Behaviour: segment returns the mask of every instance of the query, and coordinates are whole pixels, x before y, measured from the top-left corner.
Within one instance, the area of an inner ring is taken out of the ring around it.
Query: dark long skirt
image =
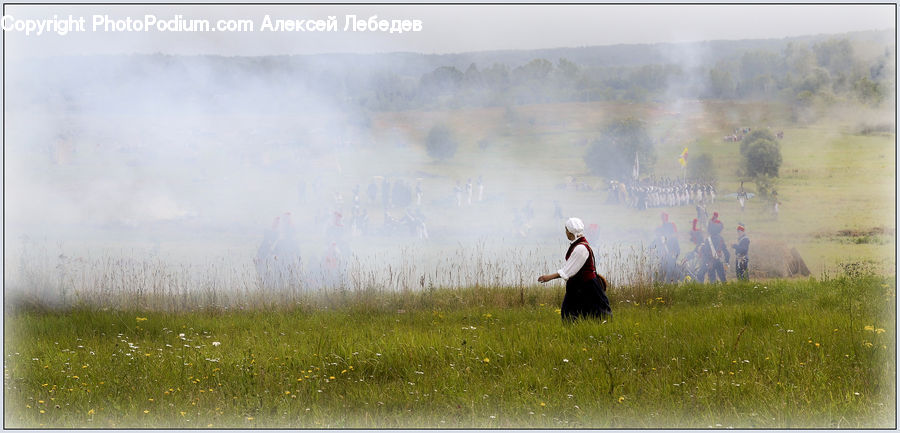
[[[561,316],[564,321],[569,321],[579,318],[597,318],[602,319],[612,315],[608,299],[605,292],[606,287],[604,281],[599,278],[595,278],[587,281],[577,281],[573,278],[567,281],[566,288],[566,293],[561,306]]]

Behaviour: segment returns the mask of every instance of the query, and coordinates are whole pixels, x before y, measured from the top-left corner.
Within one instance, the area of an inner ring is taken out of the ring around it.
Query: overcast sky
[[[522,49],[732,39],[782,38],[789,36],[869,30],[895,29],[896,11],[895,5],[845,5],[812,4],[808,5],[390,5],[196,5],[184,6],[162,5],[6,5],[4,15],[19,19],[45,19],[73,17],[85,17],[86,30],[61,36],[54,33],[31,37],[16,31],[5,32],[7,57],[66,54],[139,53],[246,55],[301,54],[332,52],[355,52],[362,53],[407,51],[423,53],[444,53],[508,49]],[[107,15],[113,19],[141,19],[151,13],[161,20],[170,20],[180,15],[185,19],[203,19],[214,23],[221,18],[253,20],[255,27],[253,32],[109,32],[92,30],[92,15]],[[380,18],[422,20],[423,31],[400,34],[343,31],[345,15],[376,16]],[[338,17],[338,32],[267,32],[259,29],[267,13],[273,19],[324,19],[330,16]]]

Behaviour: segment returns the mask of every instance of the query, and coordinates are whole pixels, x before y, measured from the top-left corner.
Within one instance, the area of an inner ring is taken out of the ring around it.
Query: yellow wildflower
[[[618,403],[622,403],[625,399],[625,397],[624,396],[620,396],[618,399]]]
[[[873,331],[874,333],[875,329],[874,326],[868,325],[864,327],[864,330],[869,331]]]
[[[147,410],[144,410],[143,413],[145,414],[147,414],[151,411]]]
[[[489,363],[490,361],[491,360],[487,357],[486,356],[483,360],[484,363]]]
[[[882,328],[877,328],[876,330],[875,328],[875,333],[878,334],[883,333],[886,331]]]
[[[95,410],[94,409],[90,409],[87,413],[89,415],[93,415],[95,414]]]
[[[541,407],[545,407],[547,405],[543,402],[541,402],[540,405]]]
[[[146,317],[136,317],[136,321],[139,322],[145,321],[148,320]]]

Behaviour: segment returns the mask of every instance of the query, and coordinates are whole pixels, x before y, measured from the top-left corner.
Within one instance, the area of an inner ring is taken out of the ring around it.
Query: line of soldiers
[[[459,180],[454,187],[454,191],[457,207],[462,207],[463,203],[463,195],[465,192],[466,202],[468,206],[472,206],[473,196],[475,189],[473,186],[472,179],[468,178],[464,188],[461,186]],[[477,202],[482,202],[484,191],[483,177],[479,176],[477,180]]]
[[[662,179],[664,180],[657,180],[626,183],[615,181],[610,181],[607,203],[617,203],[643,210],[660,207],[674,207],[700,203],[715,203],[717,191],[715,187],[710,183],[695,181],[686,182],[681,180]]]
[[[720,221],[718,212],[714,212],[712,217],[706,225],[706,232],[698,226],[699,220],[693,218],[690,240],[695,246],[679,264],[680,247],[677,240],[677,230],[674,223],[668,221],[668,215],[664,211],[661,215],[662,223],[656,230],[651,249],[657,256],[659,267],[656,280],[664,282],[673,283],[690,278],[703,283],[707,278],[709,282],[726,281],[726,269],[731,259],[731,255],[722,235],[724,224]],[[736,229],[738,241],[729,247],[735,252],[735,273],[739,280],[749,280],[749,247],[750,241],[746,234],[744,225],[739,223]]]

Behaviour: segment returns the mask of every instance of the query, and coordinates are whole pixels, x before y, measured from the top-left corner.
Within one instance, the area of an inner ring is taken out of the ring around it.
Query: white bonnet
[[[572,217],[567,220],[565,224],[566,229],[571,233],[577,238],[583,236],[584,226],[582,220],[576,217]]]

